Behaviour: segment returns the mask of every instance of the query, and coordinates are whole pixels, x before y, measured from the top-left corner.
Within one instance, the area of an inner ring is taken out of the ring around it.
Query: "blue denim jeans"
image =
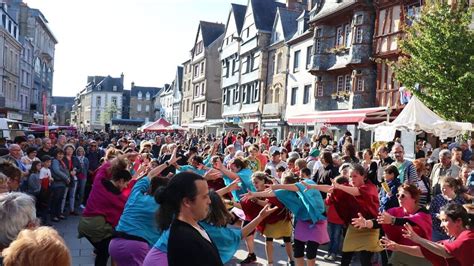
[[[330,241],[328,253],[337,255],[340,253],[342,240],[343,225],[337,224],[335,224],[328,222],[328,232],[330,239]]]

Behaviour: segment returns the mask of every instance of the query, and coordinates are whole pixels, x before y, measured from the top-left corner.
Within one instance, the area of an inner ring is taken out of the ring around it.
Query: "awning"
[[[326,111],[314,112],[315,113],[296,115],[288,118],[288,122],[290,125],[311,124],[319,123],[340,124],[357,124],[362,121],[369,120],[379,121],[386,118],[387,111],[386,107],[377,107],[373,108],[368,108],[345,110]]]

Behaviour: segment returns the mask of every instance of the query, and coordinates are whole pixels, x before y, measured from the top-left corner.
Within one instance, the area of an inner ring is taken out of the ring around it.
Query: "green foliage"
[[[452,7],[448,5],[436,3],[423,7],[420,18],[410,26],[404,29],[406,33],[405,38],[400,44],[402,53],[407,56],[401,57],[395,67],[396,78],[431,109],[446,119],[450,120],[474,122],[474,32],[468,28],[471,22],[473,9],[464,7]],[[417,83],[421,85],[421,90],[415,90],[414,87]]]

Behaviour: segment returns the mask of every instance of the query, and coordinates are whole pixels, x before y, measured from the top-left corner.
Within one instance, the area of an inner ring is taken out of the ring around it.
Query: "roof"
[[[278,10],[279,15],[280,13],[280,18],[283,30],[285,42],[289,40],[293,37],[297,30],[298,22],[297,24],[297,19],[300,13],[299,11],[288,10],[288,9],[279,7]]]
[[[61,105],[70,104],[70,105],[74,104],[74,101],[75,97],[56,96],[55,96],[54,96],[50,99],[52,99],[52,104]]]
[[[139,91],[143,93],[141,94],[147,94],[145,93],[149,92],[151,96],[152,96],[158,93],[158,91],[162,90],[162,88],[156,87],[150,87],[138,86],[134,86],[132,87],[131,88],[131,93],[130,93],[132,97],[134,97],[138,96],[138,93]]]
[[[237,29],[237,33],[240,35],[243,25],[247,6],[243,5],[236,4],[232,3],[231,5],[232,11],[234,15],[235,22]]]
[[[123,91],[123,81],[121,77],[117,78],[114,78],[110,76],[105,77],[101,76],[89,76],[88,79],[88,83],[86,86],[88,92],[91,91],[99,91],[100,87],[100,91],[121,92]],[[114,90],[113,89],[115,85],[118,89]]]
[[[177,76],[176,74],[177,81],[175,81],[177,86],[178,86],[178,90],[182,90],[183,74],[183,68],[182,66],[178,66],[177,69]]]
[[[319,8],[318,7],[319,11],[314,9],[311,12],[311,21],[315,21],[323,18],[336,12],[346,8],[358,2],[358,0],[325,0],[327,1],[323,1],[323,5]]]
[[[114,125],[135,125],[140,126],[144,124],[145,122],[145,120],[141,119],[122,119],[114,118],[111,121],[113,126]]]
[[[274,0],[249,0],[252,7],[255,23],[256,29],[271,32],[272,30],[274,20],[276,12],[278,7],[285,7],[285,3],[279,3]]]
[[[220,36],[224,33],[225,29],[225,25],[220,23],[215,23],[203,21],[200,21],[200,28],[202,36],[204,47],[207,47],[213,42]]]

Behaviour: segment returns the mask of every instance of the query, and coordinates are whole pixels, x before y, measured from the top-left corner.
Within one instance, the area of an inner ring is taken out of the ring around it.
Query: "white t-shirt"
[[[51,176],[51,172],[49,168],[42,167],[40,170],[39,177],[41,179],[48,178],[48,180]]]

